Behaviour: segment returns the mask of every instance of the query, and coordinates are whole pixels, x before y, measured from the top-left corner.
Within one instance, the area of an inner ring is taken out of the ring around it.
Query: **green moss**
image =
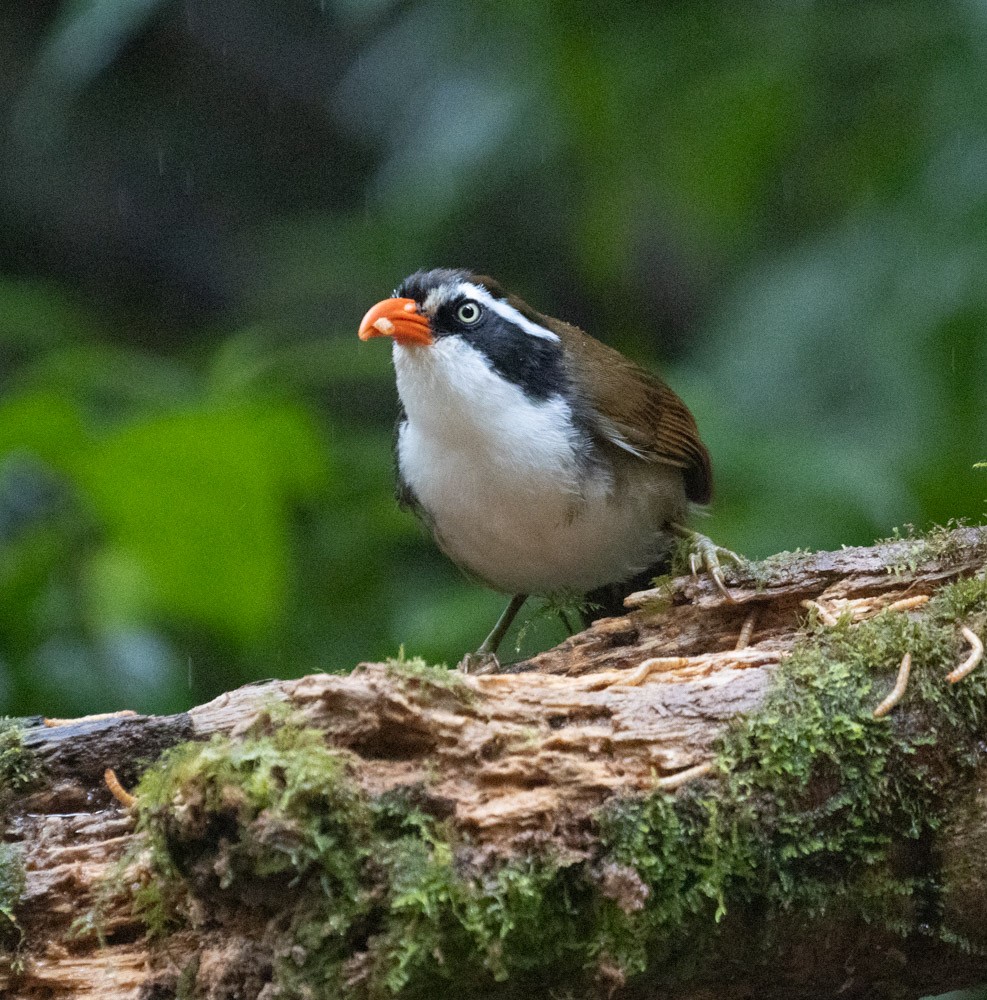
[[[968,540],[963,540],[957,535],[956,529],[967,527],[966,521],[953,519],[945,525],[936,525],[926,532],[918,532],[914,525],[907,524],[900,528],[895,528],[891,536],[878,543],[893,546],[894,555],[887,567],[888,572],[898,576],[916,571],[920,566],[933,560],[949,565],[971,556],[987,556],[987,530],[981,530],[981,540],[971,548]]]
[[[0,717],[0,821],[14,797],[32,787],[39,780],[40,772],[35,756],[23,746],[23,726],[19,720]],[[21,850],[17,845],[0,842],[0,957],[13,952],[15,957],[21,941],[22,933],[16,917],[16,908],[24,890],[25,878]]]
[[[21,849],[17,845],[0,843],[0,955],[17,947],[21,938],[21,932],[16,916],[16,909],[25,888],[25,874]]]
[[[695,550],[692,538],[688,537],[677,537],[671,550],[668,562],[668,576],[675,577],[686,575],[691,572],[691,558]]]
[[[640,612],[647,615],[662,615],[672,607],[676,592],[676,577],[670,573],[666,573],[651,579],[651,588],[655,591],[654,596],[638,607]]]
[[[364,800],[343,780],[346,765],[340,756],[328,750],[318,733],[270,716],[261,722],[269,731],[244,740],[231,740],[218,736],[203,744],[185,744],[168,752],[158,766],[145,774],[137,789],[142,827],[154,833],[157,846],[180,860],[184,874],[198,874],[223,891],[245,877],[258,878],[304,873],[316,865],[341,896],[354,892],[349,866],[336,860],[355,851],[354,842],[368,830],[369,812]],[[195,856],[174,849],[191,845],[199,849],[222,844],[222,865],[211,859],[206,871],[198,872]]]
[[[975,943],[980,954],[987,954],[987,934],[984,929],[982,909],[976,903],[987,895],[987,834],[984,830],[983,818],[987,811],[987,759],[981,765],[966,795],[957,797],[948,814],[940,834],[940,856],[945,860],[940,876],[942,906],[950,927],[956,929],[955,942],[966,951],[972,951],[971,943]]]
[[[710,930],[730,909],[756,906],[761,916],[816,918],[838,911],[905,933],[916,928],[922,895],[935,895],[937,873],[900,862],[899,845],[938,830],[950,805],[949,790],[944,781],[977,762],[976,733],[982,732],[987,705],[987,671],[976,672],[953,689],[944,676],[963,656],[956,620],[962,617],[982,633],[987,615],[987,582],[972,578],[942,589],[919,620],[891,611],[859,625],[816,630],[779,668],[774,687],[759,713],[736,721],[718,744],[716,785],[694,785],[676,798],[661,794],[610,806],[603,815],[603,845],[610,857],[636,870],[650,891],[649,902],[640,912],[612,912],[605,947],[626,970],[637,971],[673,946],[686,928]],[[891,687],[905,651],[913,655],[912,678],[901,707],[889,716],[875,721],[871,712]],[[953,932],[940,925],[936,931],[947,940]]]
[[[428,797],[414,789],[372,798],[360,792],[350,779],[345,757],[327,748],[320,733],[283,720],[236,740],[216,737],[206,744],[188,744],[168,752],[138,785],[139,827],[150,843],[157,895],[139,908],[157,932],[166,928],[181,900],[168,886],[211,899],[218,913],[253,911],[260,920],[288,911],[292,918],[273,950],[278,983],[285,997],[352,995],[357,988],[369,996],[429,995],[452,983],[492,984],[514,975],[537,975],[585,955],[584,909],[575,898],[588,887],[548,858],[519,860],[507,865],[465,867],[450,827],[423,809]]]
[[[547,972],[564,970],[567,964],[585,961],[585,918],[576,902],[579,893],[587,894],[577,875],[545,858],[520,860],[490,867],[464,868],[445,829],[430,823],[416,824],[394,840],[384,839],[378,859],[386,888],[383,904],[375,915],[382,933],[367,944],[365,978],[360,984],[369,995],[442,996],[455,988],[469,995],[510,979],[548,984]]]
[[[461,700],[470,700],[474,696],[460,671],[448,668],[446,664],[432,665],[420,657],[406,657],[402,646],[397,657],[388,658],[384,662],[389,671],[404,683],[417,688],[425,687],[454,694]]]
[[[195,985],[201,961],[201,957],[197,955],[190,959],[179,974],[174,988],[174,1000],[196,1000]]]
[[[321,734],[275,712],[238,739],[222,738],[174,749],[138,786],[139,824],[152,847],[155,894],[143,911],[165,930],[181,893],[208,898],[210,916],[242,926],[245,912],[258,924],[255,939],[266,942],[282,997],[434,997],[488,993],[537,996],[569,989],[582,996],[595,980],[608,988],[680,952],[699,937],[713,950],[736,912],[757,912],[760,923],[780,927],[843,912],[906,934],[921,920],[947,941],[962,938],[922,902],[932,898],[937,873],[923,864],[901,863],[902,844],[917,843],[944,823],[950,778],[973,764],[987,706],[987,669],[951,688],[943,678],[964,654],[957,619],[982,632],[987,621],[987,582],[969,579],[944,588],[918,617],[889,611],[861,625],[814,629],[777,671],[775,685],[758,713],[736,721],[718,742],[716,777],[668,794],[614,801],[599,814],[599,852],[581,863],[564,862],[543,851],[498,861],[472,848],[422,787],[373,797],[356,787],[345,753],[328,749]],[[889,716],[875,721],[872,710],[889,689],[906,650],[913,654],[912,679],[903,703]],[[406,659],[390,665],[411,683],[445,684],[437,668]]]
[[[39,778],[39,770],[34,755],[23,747],[23,726],[19,720],[10,718],[0,718],[0,810],[17,794],[29,788]]]
[[[786,582],[790,579],[792,571],[801,563],[812,559],[812,552],[800,548],[793,551],[784,551],[758,561],[745,560],[738,567],[725,562],[722,566],[727,583],[753,583],[758,591],[762,591],[773,584]],[[653,580],[653,586],[665,592],[658,598],[658,611],[668,607],[674,595],[676,577],[689,574],[691,570],[689,558],[694,548],[689,539],[680,539],[674,552],[670,572]]]
[[[759,592],[774,584],[788,581],[794,568],[800,563],[813,558],[810,550],[800,549],[782,552],[758,561],[744,559],[739,566],[725,561],[720,565],[728,584],[740,583],[753,584]],[[672,553],[669,571],[651,580],[651,586],[659,592],[641,609],[646,613],[661,614],[673,604],[676,593],[678,578],[691,574],[690,558],[694,550],[694,542],[687,537],[677,541]]]

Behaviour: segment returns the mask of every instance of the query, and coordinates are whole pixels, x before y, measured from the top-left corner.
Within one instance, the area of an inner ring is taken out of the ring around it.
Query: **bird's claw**
[[[716,544],[708,537],[700,533],[675,525],[676,533],[686,539],[691,549],[689,556],[690,571],[694,579],[698,579],[701,572],[705,572],[711,579],[724,598],[731,602],[737,601],[727,587],[723,576],[721,560],[739,566],[744,564],[744,558],[732,551]]]
[[[498,658],[494,653],[472,652],[465,655],[457,665],[457,670],[465,674],[480,675],[497,673],[500,669],[500,663]]]

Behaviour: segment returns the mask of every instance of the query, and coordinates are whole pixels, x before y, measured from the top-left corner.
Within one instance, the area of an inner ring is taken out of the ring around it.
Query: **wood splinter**
[[[690,666],[690,657],[652,657],[647,659],[636,669],[621,677],[617,683],[621,686],[633,687],[642,685],[655,670],[670,670]]]
[[[950,684],[954,684],[968,676],[980,662],[984,654],[984,645],[978,636],[968,627],[963,626],[961,630],[964,637],[971,646],[971,653],[960,665],[946,676]]]
[[[713,769],[715,764],[711,761],[707,761],[671,775],[658,779],[656,783],[658,788],[664,791],[674,790],[692,781],[709,774]]]
[[[52,728],[98,722],[127,717],[137,717],[137,711],[127,709],[114,712],[94,714],[76,718],[45,718],[43,722],[45,727]]]
[[[811,611],[815,610],[821,621],[826,625],[830,627],[834,627],[838,624],[838,620],[830,611],[814,600],[807,599],[800,602],[801,606]]]
[[[907,687],[911,666],[911,652],[903,656],[896,681],[892,690],[873,712],[873,718],[881,718],[888,714],[899,702],[903,696]]]
[[[645,660],[635,670],[614,672],[601,675],[602,681],[592,680],[593,675],[586,675],[593,683],[586,690],[597,690],[614,685],[622,687],[639,687],[654,673],[672,673],[689,668],[706,672],[722,668],[727,664],[740,668],[780,662],[784,655],[782,651],[753,649],[749,648],[745,650],[733,650],[710,654],[676,657],[652,657]],[[738,652],[748,654],[743,656],[735,656]]]
[[[137,797],[128,792],[123,787],[112,768],[107,768],[104,773],[104,780],[109,790],[115,799],[125,807],[130,808],[137,803]]]

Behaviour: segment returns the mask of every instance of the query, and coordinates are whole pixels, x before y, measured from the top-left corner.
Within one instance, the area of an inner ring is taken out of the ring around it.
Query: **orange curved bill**
[[[402,345],[428,345],[434,341],[428,318],[419,313],[415,300],[404,298],[390,298],[377,303],[365,315],[360,325],[358,335],[363,341],[380,336],[389,336]]]

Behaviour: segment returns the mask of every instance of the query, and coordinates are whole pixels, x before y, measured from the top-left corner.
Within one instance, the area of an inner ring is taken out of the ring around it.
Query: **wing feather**
[[[568,351],[576,385],[590,386],[588,409],[600,435],[613,445],[645,461],[659,463],[683,469],[687,498],[696,504],[708,504],[712,496],[712,474],[709,454],[700,437],[695,420],[685,404],[663,381],[647,372],[615,350],[589,336],[578,328],[535,313],[537,321],[559,335],[573,350]]]

